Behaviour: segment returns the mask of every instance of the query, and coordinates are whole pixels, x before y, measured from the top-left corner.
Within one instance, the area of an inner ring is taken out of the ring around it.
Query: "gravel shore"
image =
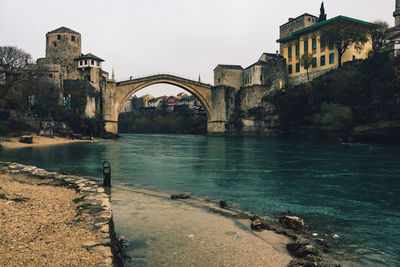
[[[87,266],[100,265],[105,258],[85,248],[84,244],[96,240],[98,233],[77,216],[79,204],[74,202],[83,195],[78,194],[75,189],[67,188],[52,180],[37,179],[20,173],[11,173],[3,170],[0,176],[0,266]]]

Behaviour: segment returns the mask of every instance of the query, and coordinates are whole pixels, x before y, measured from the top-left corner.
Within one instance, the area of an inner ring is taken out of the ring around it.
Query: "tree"
[[[32,62],[32,59],[30,55],[24,51],[16,47],[4,46],[0,48],[0,93],[0,97],[5,97],[9,91],[15,84],[19,80],[19,76],[21,76],[23,70],[28,64]]]
[[[344,20],[340,20],[332,23],[326,26],[321,29],[321,41],[328,45],[333,47],[337,50],[338,54],[338,68],[341,68],[342,64],[342,56],[349,48],[353,46],[358,51],[362,49],[364,45],[368,40],[368,30],[367,26],[352,22]]]
[[[379,53],[383,46],[386,38],[386,33],[389,28],[389,24],[387,22],[381,21],[375,21],[369,31],[370,37],[371,35],[371,40],[372,46],[374,53]]]
[[[309,69],[312,65],[313,61],[313,55],[307,52],[301,56],[300,61],[301,67],[302,65],[307,72],[307,77],[309,83],[310,81],[309,73]]]

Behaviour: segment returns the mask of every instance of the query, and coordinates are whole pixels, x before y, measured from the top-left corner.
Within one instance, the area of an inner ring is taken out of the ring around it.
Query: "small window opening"
[[[71,36],[71,41],[74,42],[75,42],[75,36]]]
[[[57,47],[57,43],[55,42],[53,42],[53,46],[56,47]]]
[[[57,35],[57,39],[60,40],[61,40],[61,35]]]

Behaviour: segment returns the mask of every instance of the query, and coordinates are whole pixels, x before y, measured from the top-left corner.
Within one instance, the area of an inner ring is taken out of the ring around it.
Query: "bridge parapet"
[[[182,82],[198,86],[206,87],[210,89],[212,88],[212,85],[196,81],[186,78],[170,74],[156,74],[149,76],[145,77],[141,77],[117,82],[117,86],[125,85],[127,84],[136,83],[147,82],[153,80],[174,80],[180,82]]]

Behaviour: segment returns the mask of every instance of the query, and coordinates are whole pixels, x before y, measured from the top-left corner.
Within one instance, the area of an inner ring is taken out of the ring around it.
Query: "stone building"
[[[287,65],[287,70],[290,84],[293,85],[307,81],[307,71],[300,63],[300,59],[303,54],[308,53],[312,54],[313,58],[312,67],[308,69],[311,79],[312,79],[330,70],[338,67],[338,53],[335,48],[327,45],[321,38],[321,30],[330,25],[337,23],[343,23],[352,27],[359,28],[364,28],[369,27],[371,23],[343,16],[338,16],[326,21],[326,16],[323,4],[321,6],[321,13],[319,17],[314,16],[306,13],[294,19],[290,18],[288,22],[280,26],[280,37],[277,41],[280,45],[280,54],[285,58]],[[361,50],[357,50],[354,45],[346,50],[342,57],[342,63],[359,59],[363,59],[367,58],[372,46],[370,42],[366,42]]]
[[[400,0],[396,0],[395,5],[395,10],[393,14],[393,15],[395,19],[395,23],[394,27],[388,30],[387,34],[387,38],[384,47],[387,50],[393,52],[393,56],[399,56],[400,54]]]
[[[87,98],[86,106],[82,112],[88,117],[94,117],[96,112],[101,110],[101,95],[107,83],[113,80],[108,79],[108,73],[101,69],[101,64],[104,60],[92,54],[82,54],[81,47],[81,34],[66,27],[62,27],[46,33],[46,56],[37,60],[37,67],[44,68],[48,71],[48,77],[54,86],[60,104],[62,104],[63,98],[67,98],[72,91],[78,90]]]
[[[261,86],[268,86],[268,90],[279,89],[286,86],[287,79],[285,61],[283,57],[276,54],[263,53],[257,62],[244,69],[238,65],[218,65],[214,70],[214,85],[218,87],[222,85],[232,87],[238,90],[243,87],[254,86],[256,85]]]

